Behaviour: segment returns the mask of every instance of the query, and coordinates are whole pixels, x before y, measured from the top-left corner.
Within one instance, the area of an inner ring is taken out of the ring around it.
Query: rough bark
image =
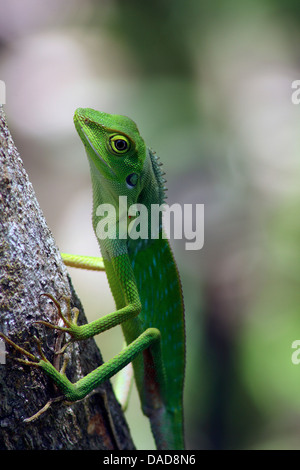
[[[76,306],[80,309],[79,323],[87,322],[80,303],[76,296],[58,250],[40,209],[30,182],[6,124],[3,110],[0,105],[0,330],[18,344],[33,352],[38,352],[33,338],[33,334],[42,340],[43,350],[47,358],[58,366],[58,360],[54,353],[64,337],[56,331],[33,323],[37,320],[43,320],[57,324],[59,320],[55,306],[48,298],[39,296],[43,293],[49,293],[65,307],[64,296],[70,297],[72,307]],[[5,363],[0,365],[0,449],[119,449],[134,449],[128,429],[119,405],[115,399],[109,382],[104,383],[87,398],[75,404],[67,405],[61,402],[55,403],[34,422],[24,423],[24,418],[30,417],[46,404],[49,399],[61,395],[45,374],[37,368],[33,368],[15,361],[13,357],[22,357],[10,346],[5,346],[8,353]],[[67,353],[70,357],[67,369],[67,376],[74,382],[100,365],[103,361],[93,339],[72,345]]]

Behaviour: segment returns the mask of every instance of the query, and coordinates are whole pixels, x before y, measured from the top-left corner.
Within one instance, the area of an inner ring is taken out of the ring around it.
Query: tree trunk
[[[57,248],[40,209],[32,187],[7,127],[3,110],[0,105],[0,330],[19,345],[38,355],[37,345],[33,338],[34,334],[41,340],[43,352],[49,361],[59,367],[60,358],[54,354],[63,343],[64,335],[55,330],[33,323],[37,320],[44,320],[56,324],[60,321],[57,313],[57,309],[51,300],[40,294],[49,293],[66,309],[66,297],[71,298],[71,306],[80,309],[79,324],[87,322]],[[57,397],[60,393],[44,373],[37,368],[21,364],[13,359],[22,356],[9,345],[1,343],[0,353],[4,346],[8,354],[5,359],[0,354],[0,449],[77,449],[134,449],[125,420],[108,381],[99,387],[84,400],[70,405],[61,401],[53,403],[38,419],[29,423],[24,422],[24,418],[32,416],[52,398]],[[66,374],[73,383],[101,364],[102,360],[94,339],[76,343],[67,349],[65,354],[70,355]]]

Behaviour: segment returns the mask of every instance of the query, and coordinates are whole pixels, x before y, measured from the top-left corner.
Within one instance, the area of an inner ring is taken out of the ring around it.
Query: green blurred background
[[[300,448],[300,367],[291,362],[292,342],[300,338],[300,152],[299,107],[291,102],[292,81],[300,78],[300,2],[295,0],[214,0],[139,0],[9,0],[0,0],[0,79],[6,82],[7,93],[5,109],[10,127],[45,216],[61,251],[97,255],[98,248],[91,226],[91,192],[89,170],[84,151],[71,121],[76,107],[90,107],[108,112],[128,115],[136,122],[147,143],[161,156],[167,176],[170,202],[205,204],[205,241],[203,250],[185,251],[185,239],[172,242],[182,278],[186,309],[187,355],[185,398],[185,422],[187,449]],[[113,310],[114,306],[105,275],[69,270],[89,320]],[[127,415],[135,444],[140,449],[152,449],[154,445],[147,420],[141,415],[135,391]],[[117,328],[96,338],[106,360],[122,348],[122,332]]]

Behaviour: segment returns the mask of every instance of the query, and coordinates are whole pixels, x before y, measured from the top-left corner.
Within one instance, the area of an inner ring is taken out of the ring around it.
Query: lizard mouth
[[[112,176],[117,176],[116,174],[106,161],[104,160],[95,148],[86,134],[82,127],[80,126],[81,131],[84,136],[84,137],[93,151],[101,161],[109,170],[111,172]]]

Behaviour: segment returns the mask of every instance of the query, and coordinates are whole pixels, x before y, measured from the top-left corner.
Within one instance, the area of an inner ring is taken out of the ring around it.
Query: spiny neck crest
[[[156,152],[149,148],[149,153],[154,173],[158,185],[159,191],[159,198],[160,204],[162,204],[166,202],[167,196],[166,192],[168,188],[166,186],[166,179],[164,178],[165,174],[165,173],[162,168],[162,163]]]

